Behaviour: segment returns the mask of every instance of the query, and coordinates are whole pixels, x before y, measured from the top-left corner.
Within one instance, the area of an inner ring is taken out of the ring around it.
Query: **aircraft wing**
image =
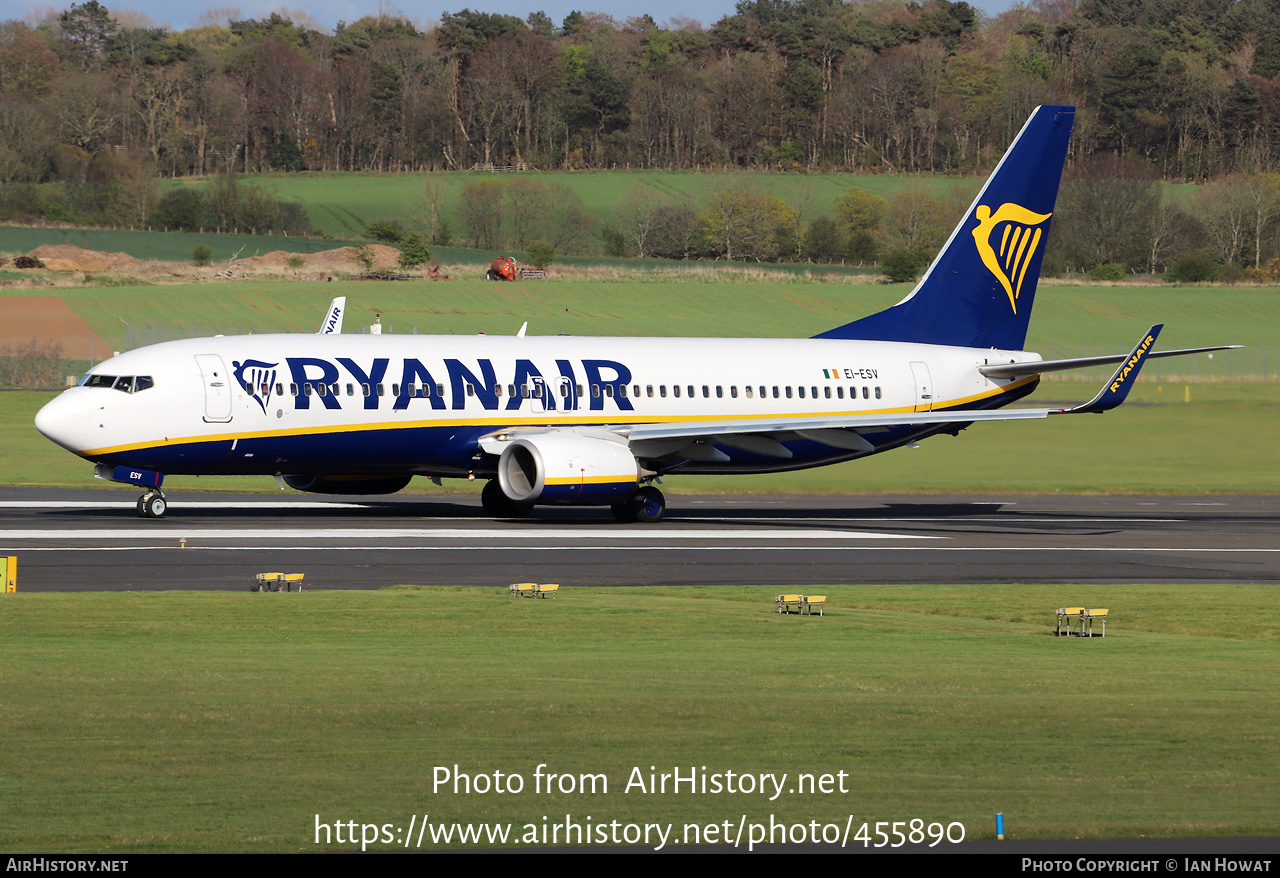
[[[890,427],[965,424],[974,422],[1043,419],[1052,415],[1107,411],[1123,404],[1144,362],[1152,356],[1151,350],[1163,325],[1150,327],[1128,356],[1105,358],[1121,364],[1090,402],[1071,408],[958,409],[923,411],[899,411],[860,415],[825,415],[621,425],[600,428],[626,442],[633,452],[646,457],[658,457],[674,453],[705,460],[729,459],[713,447],[723,445],[758,454],[786,459],[792,454],[778,439],[802,438],[843,449],[871,453],[876,447],[860,434],[882,432]],[[480,439],[480,447],[489,453],[500,453],[504,444],[516,435],[556,431],[553,427],[507,429]]]

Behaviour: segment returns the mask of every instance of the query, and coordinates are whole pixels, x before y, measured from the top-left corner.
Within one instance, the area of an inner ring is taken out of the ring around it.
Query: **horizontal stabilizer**
[[[1016,378],[1036,374],[1055,372],[1126,362],[1131,355],[1116,355],[1014,363],[1001,365],[986,365],[977,367],[979,372],[989,378]],[[1241,349],[1243,345],[1218,346],[1155,352],[1149,352],[1145,358],[1154,359],[1228,350]]]

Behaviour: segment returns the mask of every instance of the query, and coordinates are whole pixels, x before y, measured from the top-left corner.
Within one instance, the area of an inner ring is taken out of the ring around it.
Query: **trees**
[[[1060,190],[1049,246],[1064,257],[1072,268],[1086,270],[1100,264],[1118,263],[1139,271],[1146,266],[1149,256],[1146,239],[1160,202],[1155,171],[1137,159],[1126,159],[1105,153],[1081,163],[1065,175]]]
[[[702,214],[703,224],[717,254],[729,260],[774,261],[786,256],[794,247],[792,209],[776,197],[761,192],[745,181],[713,193],[707,209]]]
[[[418,234],[410,234],[402,242],[398,263],[404,268],[410,268],[428,263],[432,258],[432,251]]]
[[[491,179],[469,183],[463,186],[460,195],[459,210],[473,246],[479,249],[493,249],[498,246],[500,229],[502,224],[503,184],[501,180]]]

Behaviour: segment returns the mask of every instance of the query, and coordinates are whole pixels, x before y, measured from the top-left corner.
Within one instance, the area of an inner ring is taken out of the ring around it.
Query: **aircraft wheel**
[[[500,485],[497,479],[491,479],[485,483],[481,495],[482,506],[485,512],[492,516],[501,516],[503,501],[510,502],[501,491]]]
[[[532,514],[533,504],[517,503],[505,495],[497,479],[490,479],[482,490],[481,499],[485,512],[494,517],[503,518],[522,518]]]
[[[140,500],[140,506],[145,517],[152,518],[159,518],[163,517],[167,509],[167,503],[162,495],[155,493],[149,493]]]
[[[662,493],[657,489],[649,486],[638,488],[628,503],[632,516],[632,520],[638,523],[655,523],[661,520],[665,513],[665,499]]]

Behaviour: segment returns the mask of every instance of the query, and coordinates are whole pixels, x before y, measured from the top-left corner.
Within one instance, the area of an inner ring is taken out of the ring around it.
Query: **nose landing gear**
[[[160,491],[149,491],[137,500],[138,516],[146,518],[160,518],[164,516],[167,509],[167,502]]]

